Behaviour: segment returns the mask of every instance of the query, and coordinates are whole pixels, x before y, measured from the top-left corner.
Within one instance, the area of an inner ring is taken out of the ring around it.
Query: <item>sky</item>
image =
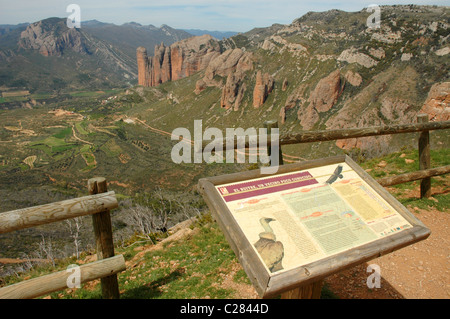
[[[0,24],[16,24],[26,22],[35,22],[50,17],[59,17],[66,18],[71,14],[66,12],[68,4],[77,4],[80,8],[81,21],[96,20],[120,25],[131,21],[146,25],[151,24],[158,27],[164,24],[180,29],[200,29],[214,31],[228,31],[245,32],[257,27],[267,27],[275,23],[288,24],[310,11],[324,11],[332,9],[338,9],[351,12],[362,10],[372,4],[382,5],[391,4],[413,4],[450,6],[450,0],[402,0],[398,1],[378,0],[344,0],[340,1],[332,0],[191,0],[70,0],[0,0]]]

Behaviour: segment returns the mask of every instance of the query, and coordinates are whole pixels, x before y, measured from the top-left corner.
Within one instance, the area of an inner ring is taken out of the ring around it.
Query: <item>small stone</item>
[[[383,168],[387,166],[387,162],[383,160],[383,161],[380,162],[377,166],[381,168]]]

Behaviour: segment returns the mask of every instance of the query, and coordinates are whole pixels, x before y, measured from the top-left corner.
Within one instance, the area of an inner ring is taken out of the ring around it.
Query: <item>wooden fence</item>
[[[430,164],[430,142],[429,131],[436,130],[450,129],[450,121],[438,122],[428,122],[428,114],[421,114],[417,116],[417,123],[374,127],[311,131],[305,131],[281,135],[279,139],[279,162],[282,166],[283,160],[281,146],[286,145],[327,141],[354,138],[398,134],[407,133],[420,132],[418,141],[419,159],[419,171],[391,177],[382,178],[377,181],[383,186],[388,186],[417,180],[421,180],[420,190],[421,198],[431,196],[431,177],[446,174],[450,172],[450,165],[431,169]],[[270,134],[270,129],[278,127],[278,121],[268,121],[263,124],[268,130],[268,134]],[[226,139],[213,142],[213,146],[223,147],[225,145],[229,145]],[[242,147],[237,138],[234,138],[234,149]],[[250,138],[241,144],[246,148],[251,147]],[[264,144],[268,151],[269,156],[271,143],[270,138]],[[203,141],[202,150],[208,145],[212,146],[211,142]],[[258,143],[259,139],[252,139]],[[259,147],[261,145],[255,144]]]
[[[88,181],[89,196],[62,201],[29,208],[21,209],[0,214],[0,234],[36,226],[87,215],[92,215],[93,225],[96,242],[97,256],[97,261],[92,263],[80,266],[80,284],[96,279],[101,278],[102,293],[103,299],[119,299],[119,292],[117,274],[125,269],[125,262],[122,255],[114,256],[114,248],[110,214],[110,210],[118,207],[118,203],[114,192],[108,192],[105,178],[93,178]],[[70,273],[67,270],[20,282],[0,289],[0,299],[23,299],[34,298],[67,288],[67,280]]]

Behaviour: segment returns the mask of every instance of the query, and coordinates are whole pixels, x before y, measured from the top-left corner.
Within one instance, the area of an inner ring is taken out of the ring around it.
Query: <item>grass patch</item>
[[[95,164],[96,164],[94,155],[92,153],[86,152],[87,153],[82,153],[82,157],[83,157],[88,167],[91,166],[95,166]]]
[[[198,230],[195,234],[180,241],[167,244],[161,249],[150,251],[137,260],[134,267],[128,267],[126,271],[118,274],[119,285],[122,292],[121,299],[174,299],[197,298],[233,298],[233,290],[224,288],[221,285],[231,263],[236,262],[235,256],[217,225],[208,223],[204,225],[199,224],[194,227]],[[81,289],[51,293],[52,298],[59,299],[73,298],[88,299],[100,299],[101,295],[99,280],[84,284]],[[131,260],[136,253],[135,245],[128,248],[117,248],[115,253],[124,255],[127,260]],[[243,270],[238,276],[237,280],[249,282]],[[66,262],[58,266],[59,270],[64,269],[70,263]],[[44,269],[35,275],[44,275],[49,269]]]
[[[71,127],[67,127],[52,136],[58,139],[62,139],[66,138],[72,134],[72,129]]]
[[[28,98],[24,96],[10,96],[6,97],[2,97],[2,103],[15,102],[21,102],[28,101]]]
[[[88,135],[89,133],[85,128],[87,124],[85,123],[87,122],[77,122],[75,125],[76,130],[79,134],[84,135]]]
[[[91,146],[89,145],[85,145],[87,144],[84,145],[81,147],[80,152],[83,153],[90,152],[91,148]]]
[[[376,179],[388,176],[392,176],[412,172],[419,170],[418,150],[403,150],[405,151],[390,154],[380,158],[375,158],[361,163],[361,166],[368,171],[371,176]],[[391,186],[390,189],[394,189],[393,194],[403,205],[408,206],[417,207],[421,209],[436,209],[440,211],[447,211],[450,206],[450,193],[434,194],[431,199],[420,199],[417,191],[420,186],[420,181],[414,181]],[[445,166],[450,164],[450,149],[439,149],[430,151],[431,163],[431,167]],[[440,187],[445,188],[448,183],[446,176],[439,176],[431,179],[432,188]],[[386,167],[381,167],[378,166],[381,161],[386,161]]]
[[[220,287],[221,275],[227,273],[227,268],[235,258],[234,254],[229,247],[222,233],[215,224],[202,226],[198,234],[187,240],[182,241],[175,245],[168,244],[164,249],[147,253],[142,260],[146,266],[154,270],[143,279],[146,283],[136,288],[136,283],[124,282],[124,287],[127,291],[123,294],[123,298],[203,298],[207,297],[216,298],[226,298],[231,296],[232,291]],[[134,275],[131,269],[130,276],[139,276],[137,271]],[[132,289],[126,289],[127,285]]]
[[[41,150],[48,155],[52,157],[59,153],[62,153],[68,150],[76,148],[79,144],[67,143],[62,139],[54,136],[51,136],[43,140],[31,143],[29,146],[34,149],[38,149]],[[54,135],[58,136],[62,136],[67,133],[66,130],[72,131],[70,127]]]
[[[116,254],[122,254],[130,264],[125,271],[118,274],[119,285],[121,292],[121,299],[194,299],[207,298],[216,299],[235,298],[239,292],[222,284],[230,271],[230,267],[237,262],[237,258],[229,246],[223,234],[216,223],[210,221],[211,217],[208,213],[190,228],[194,231],[189,235],[178,241],[166,243],[161,249],[150,250],[138,257],[135,255],[140,252],[139,245],[133,245],[126,248],[116,247]],[[50,294],[52,299],[101,299],[101,290],[100,279],[83,284],[81,289],[68,289]],[[55,268],[48,264],[35,267],[29,272],[16,276],[11,276],[3,280],[6,286],[23,280],[67,269],[68,264],[77,264],[76,260],[72,257],[57,261]],[[232,280],[236,283],[252,285],[243,269],[239,269]],[[321,299],[337,298],[335,294],[325,285],[322,290]]]
[[[421,209],[428,210],[433,208],[443,212],[449,212],[450,202],[450,193],[445,194],[436,194],[431,197],[433,198],[423,198],[421,199],[417,197],[410,198],[406,198],[398,197],[398,200],[405,206],[416,207]]]
[[[64,145],[67,143],[63,140],[52,136],[38,142],[30,143],[31,146],[42,144],[49,146],[50,148]]]
[[[118,146],[114,140],[115,139],[111,139],[103,145],[100,149],[106,153],[108,157],[116,157],[123,152],[119,145]]]
[[[73,97],[98,97],[102,96],[111,95],[119,92],[122,90],[103,90],[99,91],[80,91],[68,93]]]
[[[75,144],[67,144],[65,145],[64,145],[52,147],[52,152],[57,153],[62,153],[68,150],[70,150],[77,147],[77,145]]]
[[[81,92],[74,92],[68,93],[73,97],[97,97],[97,96],[105,94],[104,92],[92,91],[83,91]]]
[[[35,93],[31,95],[31,99],[32,98],[36,100],[44,100],[49,99],[53,97],[52,93],[48,92],[42,92],[40,93]]]

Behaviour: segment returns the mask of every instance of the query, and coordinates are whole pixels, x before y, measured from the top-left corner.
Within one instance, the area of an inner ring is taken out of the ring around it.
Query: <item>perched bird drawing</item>
[[[342,165],[338,165],[334,172],[325,183],[330,184],[331,184],[336,181],[338,177],[342,179],[343,177],[343,175],[341,173],[343,169],[343,167]]]
[[[275,272],[283,269],[282,262],[284,255],[284,246],[280,241],[276,241],[276,237],[272,229],[269,224],[270,222],[275,221],[275,219],[263,217],[259,220],[264,230],[264,231],[259,234],[260,239],[254,244],[256,249],[267,266],[271,272]]]

